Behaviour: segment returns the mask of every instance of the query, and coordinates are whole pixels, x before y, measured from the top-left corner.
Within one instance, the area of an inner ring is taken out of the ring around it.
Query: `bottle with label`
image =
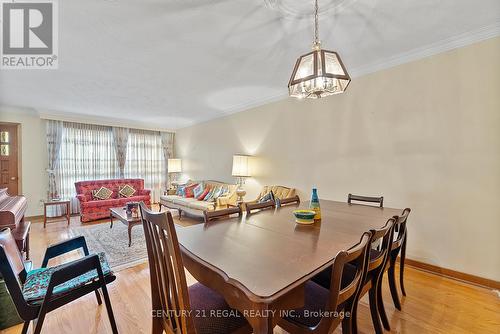
[[[310,209],[316,212],[316,214],[313,220],[317,222],[321,220],[321,212],[319,199],[316,188],[313,188],[312,190],[312,194],[310,204]]]

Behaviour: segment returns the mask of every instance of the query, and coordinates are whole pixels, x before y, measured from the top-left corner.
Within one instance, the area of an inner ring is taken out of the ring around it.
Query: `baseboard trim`
[[[486,288],[500,290],[500,282],[493,280],[469,274],[441,267],[412,259],[406,258],[405,261],[405,265],[406,265],[428,272],[450,278]]]

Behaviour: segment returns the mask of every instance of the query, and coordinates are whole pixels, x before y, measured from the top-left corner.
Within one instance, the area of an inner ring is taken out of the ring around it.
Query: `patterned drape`
[[[114,148],[115,149],[116,157],[118,163],[119,173],[119,178],[124,178],[124,173],[127,153],[127,149],[129,134],[129,129],[120,127],[112,127],[113,136]]]
[[[48,175],[48,194],[47,194],[49,198],[55,198],[59,197],[60,193],[56,181],[55,173],[57,168],[59,164],[59,159],[62,141],[63,123],[64,122],[52,120],[48,120],[46,123],[46,133],[48,156],[48,167],[47,171]]]
[[[163,155],[166,167],[164,171],[165,174],[164,179],[164,189],[168,189],[168,159],[173,157],[174,139],[174,133],[166,132],[161,132],[161,138]]]

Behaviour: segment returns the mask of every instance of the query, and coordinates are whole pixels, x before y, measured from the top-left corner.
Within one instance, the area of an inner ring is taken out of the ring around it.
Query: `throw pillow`
[[[119,196],[123,198],[128,198],[133,196],[136,192],[136,191],[133,187],[128,184],[121,186],[119,186]]]
[[[202,194],[196,197],[198,201],[199,200],[202,201],[210,191],[210,189],[209,188],[205,188]]]
[[[176,195],[183,197],[185,197],[185,186],[178,186],[176,193]]]
[[[274,195],[272,191],[270,191],[270,192],[261,197],[258,201],[258,203],[261,203],[266,202],[271,200],[274,201]]]
[[[222,186],[219,186],[215,188],[212,198],[215,199],[216,199],[221,196],[222,192],[223,191]]]
[[[193,193],[194,197],[197,198],[204,192],[204,187],[203,183],[198,184],[195,188],[194,186]]]
[[[102,187],[97,190],[93,190],[92,192],[92,196],[94,200],[106,200],[112,197],[113,191],[105,187]]]
[[[215,191],[215,188],[211,188],[213,189],[210,189],[206,196],[202,199],[205,201],[211,201],[213,199],[213,195]]]
[[[198,184],[191,184],[193,185],[186,186],[185,189],[185,197],[188,198],[192,198],[194,197],[194,193],[193,191],[196,186],[198,186]]]

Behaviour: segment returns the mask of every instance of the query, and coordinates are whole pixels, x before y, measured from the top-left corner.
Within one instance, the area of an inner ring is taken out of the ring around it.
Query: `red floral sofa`
[[[138,202],[143,201],[146,205],[150,206],[150,190],[144,189],[144,179],[112,179],[108,180],[97,180],[76,182],[75,185],[77,195],[76,196],[80,204],[80,219],[82,223],[109,217],[110,215],[109,210],[110,208],[123,206],[128,202]],[[110,199],[104,200],[93,200],[92,191],[100,189],[101,187],[105,187],[113,191]],[[125,185],[128,184],[134,188],[137,192],[131,197],[123,198],[118,195],[119,187]]]

